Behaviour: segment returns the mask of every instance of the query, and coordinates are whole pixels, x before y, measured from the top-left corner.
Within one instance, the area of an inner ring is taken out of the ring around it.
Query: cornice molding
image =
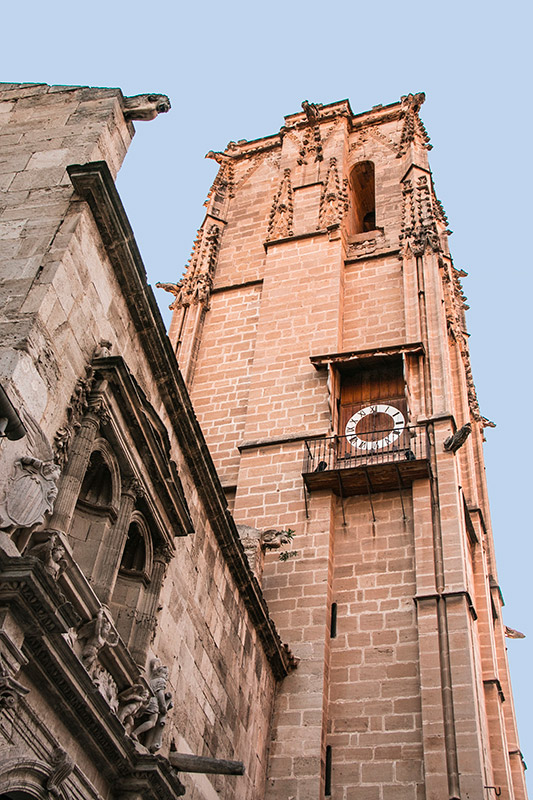
[[[212,528],[277,679],[285,677],[289,671],[289,657],[269,616],[268,609],[257,580],[251,571],[233,519],[227,508],[227,502],[175,357],[151,288],[147,283],[146,272],[133,232],[106,162],[100,161],[81,165],[70,165],[67,170],[76,191],[89,206],[120,285],[143,350],[175,434],[203,502]]]

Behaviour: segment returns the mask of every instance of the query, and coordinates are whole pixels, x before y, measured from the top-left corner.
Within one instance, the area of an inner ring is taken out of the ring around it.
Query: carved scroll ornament
[[[67,752],[60,747],[55,747],[50,758],[52,768],[52,772],[46,782],[45,787],[51,796],[58,799],[62,797],[61,785],[68,777],[74,769],[75,763],[73,759],[69,756]]]

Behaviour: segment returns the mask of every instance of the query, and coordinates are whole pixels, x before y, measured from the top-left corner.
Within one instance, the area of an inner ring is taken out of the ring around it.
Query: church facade
[[[324,106],[304,102],[303,111],[286,117],[280,133],[208,154],[220,164],[187,271],[178,283],[160,285],[172,294],[173,320],[167,336],[114,180],[134,133],[134,120],[152,120],[171,107],[165,95],[123,96],[120,90],[0,83],[0,326],[0,794],[12,799],[216,800],[359,800],[524,799],[526,792],[512,702],[483,464],[483,430],[489,423],[479,410],[469,362],[461,278],[449,255],[445,213],[436,196],[427,159],[429,139],[419,116],[422,94],[354,116],[347,100]]]
[[[4,84],[0,88],[2,157],[1,342],[0,651],[0,794],[12,798],[167,798],[257,797],[265,785],[271,713],[276,686],[291,670],[291,656],[279,639],[258,584],[251,571],[167,337],[113,179],[134,133],[133,119],[150,119],[169,109],[168,98],[156,95],[124,98],[120,90]]]

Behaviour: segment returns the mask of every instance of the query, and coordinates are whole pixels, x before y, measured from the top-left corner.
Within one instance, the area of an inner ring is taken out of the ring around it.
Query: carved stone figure
[[[448,437],[443,444],[445,450],[455,453],[464,443],[471,433],[472,429],[471,423],[467,423],[459,429],[456,433]]]
[[[303,111],[304,111],[309,122],[316,122],[319,116],[320,111],[319,110],[322,106],[322,104],[318,104],[310,103],[305,99],[301,104]]]
[[[135,718],[145,709],[149,702],[150,698],[150,694],[147,688],[140,683],[136,683],[122,692],[119,696],[119,704],[118,718],[123,725],[128,735],[130,735],[135,725]]]
[[[144,721],[131,732],[131,736],[137,740],[143,733],[147,734],[144,744],[151,753],[160,749],[163,729],[166,723],[166,718],[168,711],[173,706],[171,693],[166,690],[169,672],[168,668],[158,659],[153,659],[150,666],[150,685],[153,695],[148,701],[143,715]]]
[[[45,570],[56,582],[64,570],[69,566],[65,556],[66,551],[58,533],[50,532],[49,538],[31,548],[27,553],[28,555],[35,556],[42,561]]]
[[[7,487],[5,500],[0,510],[0,528],[30,527],[43,523],[46,514],[52,511],[57,492],[57,487],[56,483],[60,474],[60,468],[52,461],[45,461],[27,455],[14,462],[14,472]]]
[[[117,645],[118,641],[118,633],[114,631],[110,622],[106,616],[103,608],[100,608],[98,612],[92,620],[84,624],[78,631],[78,640],[85,640],[81,654],[81,659],[88,672],[92,674],[100,650],[106,645],[113,647]]]
[[[66,751],[59,747],[55,747],[51,755],[51,761],[52,771],[45,785],[46,790],[55,798],[61,798],[61,785],[72,772],[74,768],[75,764],[73,760]]]
[[[286,531],[279,531],[274,529],[270,529],[263,532],[261,536],[261,545],[265,550],[270,549],[278,549],[285,544],[289,544],[292,540],[292,532]]]
[[[111,351],[112,343],[107,340],[102,339],[96,347],[94,353],[93,358],[106,358],[111,356]]]
[[[150,121],[156,118],[159,113],[166,113],[171,109],[171,104],[168,96],[161,94],[143,94],[124,98],[123,97],[124,115],[127,119],[131,120]]]

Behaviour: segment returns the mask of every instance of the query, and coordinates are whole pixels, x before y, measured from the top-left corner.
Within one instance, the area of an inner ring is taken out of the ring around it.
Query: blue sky
[[[46,3],[25,2],[2,10],[1,80],[119,87],[128,95],[156,91],[170,95],[173,111],[150,123],[136,123],[137,133],[117,183],[147,267],[151,283],[176,280],[187,261],[195,233],[202,220],[203,203],[215,173],[215,162],[203,159],[206,151],[223,149],[229,140],[250,139],[278,131],[284,115],[299,110],[302,99],[325,103],[348,97],[355,112],[395,101],[408,92],[426,91],[427,99],[421,113],[435,149],[429,154],[438,196],[442,200],[454,234],[449,241],[456,266],[470,273],[463,283],[471,308],[468,314],[473,369],[482,413],[498,425],[488,430],[485,451],[500,581],[506,602],[505,623],[528,634],[525,640],[507,641],[523,752],[531,764],[529,780],[533,788],[533,723],[530,712],[529,672],[533,659],[530,586],[533,550],[529,500],[533,430],[529,347],[532,291],[531,248],[525,232],[531,228],[530,52],[531,4],[524,2],[389,2],[275,0],[255,5],[235,0],[197,4],[154,0],[149,3],[93,0],[90,4],[50,1]],[[155,290],[163,310],[169,304],[168,294]]]

